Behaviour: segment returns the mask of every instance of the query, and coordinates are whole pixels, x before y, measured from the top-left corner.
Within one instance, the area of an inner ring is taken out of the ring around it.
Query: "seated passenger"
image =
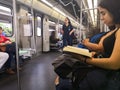
[[[87,73],[86,77],[80,82],[78,86],[78,90],[108,90],[110,90],[105,88],[107,88],[107,84],[109,81],[109,76],[113,75],[113,74],[120,69],[120,51],[119,47],[120,37],[120,5],[119,6],[120,0],[116,0],[116,2],[113,0],[102,0],[100,3],[98,8],[101,15],[101,20],[108,26],[115,24],[115,26],[116,28],[112,31],[108,33],[104,36],[101,39],[99,43],[99,51],[101,51],[102,52],[104,57],[102,58],[93,58],[95,57],[90,58],[86,58],[82,56],[76,56],[76,58],[77,58],[83,62],[94,66],[98,67],[98,68],[91,71]],[[113,89],[109,88],[112,90],[115,90]],[[58,90],[63,90],[61,89],[60,89]],[[119,90],[120,86],[118,89]],[[114,73],[112,72],[114,71]]]
[[[14,58],[16,56],[15,53],[15,43],[11,42],[10,39],[9,39],[6,37],[2,35],[2,27],[0,27],[0,50],[4,52],[7,52],[9,55],[9,57],[5,65],[7,69],[6,70],[7,73],[9,74],[13,74],[16,73],[12,70],[11,66],[11,62]]]
[[[91,50],[93,52],[94,50],[96,53],[99,47],[95,48],[93,48],[95,44],[96,47],[96,45],[100,45],[98,44],[100,40],[102,37],[103,36],[108,32],[102,32],[104,33],[100,33],[95,35],[89,39],[88,38],[83,40],[82,39],[82,43],[80,43],[79,42],[78,47],[83,48],[85,48]],[[71,89],[72,85],[71,80],[69,79],[65,79],[59,78],[57,75],[57,78],[55,80],[56,90],[73,90]],[[90,44],[89,45],[89,43],[90,43]]]
[[[55,31],[52,31],[50,37],[50,43],[54,44],[58,43],[59,39],[57,39],[55,35]]]
[[[103,32],[96,34],[89,39],[89,38],[82,40],[82,42],[78,44],[78,47],[83,48],[89,49],[90,51],[94,52],[94,57],[99,57],[97,56],[101,57],[100,53],[97,52],[101,52],[98,50],[102,47],[99,47],[99,43],[102,37],[108,33],[115,29],[115,25],[111,25],[110,27],[109,25],[109,30],[111,30],[107,32]],[[70,79],[66,79],[66,81],[64,78],[64,81],[61,77],[60,79],[57,75],[57,78],[55,80],[56,89],[59,90],[65,90],[63,89],[68,90],[72,90],[70,89],[72,85],[72,84]],[[62,85],[59,85],[59,83],[62,83]]]
[[[56,31],[52,31],[50,37],[50,49],[59,49],[60,45],[59,43],[59,39],[57,37],[56,39],[55,32]]]
[[[9,55],[8,54],[4,52],[0,52],[0,70],[2,67],[8,59],[9,57]]]

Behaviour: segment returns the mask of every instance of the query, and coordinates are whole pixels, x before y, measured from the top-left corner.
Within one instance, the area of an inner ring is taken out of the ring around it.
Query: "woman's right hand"
[[[9,41],[7,41],[5,42],[6,46],[7,44],[11,44],[13,42]]]
[[[83,40],[82,41],[82,42],[85,46],[89,41],[89,39],[87,38]]]
[[[4,43],[0,43],[0,47],[1,46],[7,45]]]

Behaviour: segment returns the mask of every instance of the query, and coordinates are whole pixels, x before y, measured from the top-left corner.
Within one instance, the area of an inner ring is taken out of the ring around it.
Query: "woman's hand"
[[[89,41],[89,39],[87,38],[83,40],[82,41],[82,42],[85,46]]]
[[[9,41],[6,41],[5,44],[11,44],[13,42]]]
[[[80,60],[81,61],[86,63],[86,60],[88,57],[82,55],[76,54],[72,54],[73,57]]]
[[[7,44],[3,43],[0,43],[0,46],[5,46]]]
[[[73,33],[71,32],[68,34],[71,35]]]

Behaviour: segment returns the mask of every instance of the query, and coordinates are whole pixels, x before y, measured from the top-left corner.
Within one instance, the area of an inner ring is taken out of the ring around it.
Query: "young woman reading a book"
[[[115,29],[115,25],[111,25],[110,27],[109,25],[109,30],[111,31],[105,32],[104,32],[97,34],[93,36],[89,39],[88,38],[83,40],[82,43],[78,44],[78,47],[81,48],[85,48],[90,50],[91,51],[92,51],[93,56],[96,57],[103,57],[100,51],[102,47],[99,45],[99,43],[102,37],[109,33],[113,30]],[[68,87],[66,88],[68,89],[69,88],[70,89],[71,88],[70,84],[71,86],[71,81],[69,79],[63,80],[57,76],[57,78],[55,80],[55,84],[56,86],[60,83],[58,82],[63,83],[60,87],[62,88],[62,90],[64,90],[64,88]],[[66,85],[66,87],[63,86]],[[98,35],[100,36],[95,36]],[[59,88],[58,86],[57,88]]]
[[[102,0],[99,5],[98,8],[100,13],[101,19],[107,26],[113,25],[114,24],[116,28],[117,29],[115,29],[101,39],[99,43],[101,44],[101,51],[103,52],[104,58],[86,58],[80,55],[77,57],[76,58],[80,59],[82,61],[97,67],[99,68],[92,71],[87,73],[86,77],[79,83],[79,89],[77,90],[108,90],[110,89],[106,89],[109,81],[108,78],[112,73],[112,75],[114,74],[113,71],[115,71],[115,72],[120,69],[120,51],[119,47],[120,37],[120,4],[120,0],[115,0],[117,1],[111,0]],[[61,89],[59,88],[59,90],[63,90]]]

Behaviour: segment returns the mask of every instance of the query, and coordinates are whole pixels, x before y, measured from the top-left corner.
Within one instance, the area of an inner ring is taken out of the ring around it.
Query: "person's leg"
[[[9,56],[8,54],[4,52],[0,52],[0,68],[4,65],[7,60],[8,60]]]
[[[108,79],[107,81],[107,74],[108,72],[104,70],[96,69],[98,70],[96,70],[89,72],[88,72],[87,76],[83,79],[84,80],[80,82],[79,85],[79,90],[103,90],[104,87],[106,87]]]
[[[73,40],[71,36],[69,36],[67,40],[68,41],[68,45],[72,46],[73,44],[72,40],[73,42]]]
[[[15,43],[11,43],[13,44],[9,44],[6,46],[6,50],[5,53],[6,51],[9,55],[9,57],[5,65],[5,66],[7,70],[5,71],[9,74],[13,74],[16,73],[12,70],[11,65],[13,60],[16,60],[14,58],[16,55],[15,56],[16,52],[16,48],[15,50],[16,46],[15,48]]]
[[[63,38],[63,47],[66,46],[67,46],[67,42],[66,38]]]
[[[71,79],[64,79],[57,77],[55,81],[56,89],[57,90],[74,90],[72,88],[72,84]]]
[[[11,63],[13,59],[13,54],[11,53],[9,53],[9,57],[6,63],[5,62],[6,72],[9,74],[13,74],[16,73],[12,70],[11,66]]]

